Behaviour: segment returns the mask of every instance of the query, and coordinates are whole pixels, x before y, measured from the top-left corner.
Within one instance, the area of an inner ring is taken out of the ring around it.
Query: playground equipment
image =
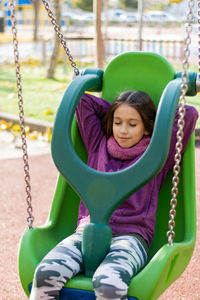
[[[111,236],[111,230],[107,224],[109,217],[115,208],[130,195],[156,175],[162,167],[167,156],[169,146],[174,115],[180,98],[180,124],[177,134],[179,138],[176,147],[179,156],[182,143],[181,137],[183,129],[185,95],[195,96],[197,91],[196,81],[197,73],[187,73],[188,63],[188,42],[184,55],[183,74],[176,74],[172,66],[161,56],[151,53],[138,52],[121,54],[111,61],[105,71],[98,69],[86,69],[82,77],[68,50],[68,55],[77,76],[65,92],[56,116],[52,140],[52,155],[55,163],[60,173],[49,217],[45,225],[37,228],[33,228],[33,219],[31,202],[30,185],[25,135],[22,129],[22,135],[28,208],[28,221],[29,227],[22,236],[19,252],[19,273],[23,288],[28,295],[34,272],[37,265],[48,251],[64,238],[74,232],[76,225],[80,195],[90,212],[91,222],[85,229],[83,244],[83,252],[87,276],[91,276],[109,247]],[[87,155],[79,134],[74,114],[76,106],[81,96],[86,90],[95,91],[102,91],[103,98],[112,101],[121,92],[125,90],[142,90],[148,93],[154,101],[158,108],[153,135],[149,147],[138,162],[126,170],[113,173],[104,173],[91,169],[85,164]],[[141,272],[132,279],[128,293],[128,299],[156,299],[172,282],[178,278],[188,264],[194,248],[196,227],[195,206],[194,151],[194,135],[190,141],[184,154],[181,165],[182,171],[180,175],[181,185],[177,188],[180,160],[175,159],[175,164],[173,180],[173,197],[170,196],[172,171],[168,175],[159,196],[163,203],[159,202],[157,214],[156,233],[149,254],[149,262]],[[70,280],[62,291],[60,299],[95,299],[92,286],[91,278],[81,274]],[[23,107],[20,78],[18,75],[18,85],[20,108],[20,122],[23,130]],[[165,240],[169,207],[169,202],[171,205],[168,238],[168,245]],[[17,54],[16,26],[13,25],[15,52]],[[174,233],[177,197],[180,201],[177,208],[176,225],[176,240],[174,243],[175,231]],[[17,74],[20,74],[18,56],[14,55],[17,68]],[[12,17],[14,21],[14,6],[12,6]],[[60,35],[59,29],[55,23],[58,35]],[[111,191],[117,196],[112,198]],[[134,182],[130,182],[129,178],[134,178]],[[66,45],[63,41],[63,46],[67,49]],[[193,9],[190,5],[190,14]],[[47,8],[47,2],[43,0]],[[188,29],[188,41],[190,37]],[[100,243],[103,237],[104,243]],[[77,183],[77,173],[79,178]],[[123,185],[119,184],[123,181]]]

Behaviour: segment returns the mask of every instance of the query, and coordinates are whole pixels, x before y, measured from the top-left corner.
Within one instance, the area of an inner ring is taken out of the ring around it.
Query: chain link
[[[13,0],[11,0],[10,3],[11,18],[12,26],[13,39],[14,51],[14,56],[16,72],[17,84],[18,95],[19,117],[21,132],[22,147],[23,153],[24,170],[25,178],[25,189],[26,193],[27,211],[28,215],[27,220],[29,229],[33,229],[33,224],[34,218],[32,213],[33,211],[31,201],[32,203],[31,188],[30,181],[29,166],[27,150],[26,134],[25,129],[24,113],[23,104],[22,88],[21,79],[20,65],[19,60],[19,55],[18,44],[17,33],[16,22],[17,24],[16,17],[16,8],[15,4]]]
[[[177,138],[176,147],[175,145],[176,153],[174,159],[175,163],[173,169],[173,175],[172,182],[173,186],[171,192],[172,197],[170,203],[171,208],[169,213],[170,219],[168,223],[169,231],[167,232],[168,242],[169,246],[173,246],[173,242],[175,235],[175,230],[174,232],[175,224],[176,208],[177,204],[178,188],[179,181],[180,165],[182,156],[181,153],[183,145],[182,146],[183,135],[185,111],[185,98],[188,88],[187,84],[188,80],[188,73],[189,63],[188,58],[189,60],[190,52],[189,47],[191,43],[191,38],[190,36],[192,31],[192,27],[191,22],[194,16],[193,14],[193,10],[195,2],[194,0],[188,0],[188,8],[186,26],[185,30],[186,34],[184,41],[183,65],[182,80],[181,89],[181,93],[179,101],[180,107],[179,105],[178,115],[179,117],[177,125],[178,129],[176,137]]]
[[[64,38],[64,37],[60,30],[60,26],[57,24],[56,19],[53,14],[53,13],[50,8],[48,2],[46,0],[42,0],[42,1],[53,26],[56,33],[58,37],[59,38],[65,52],[72,67],[74,68],[74,72],[76,76],[78,76],[80,72],[74,61],[69,49],[67,46],[66,41]]]

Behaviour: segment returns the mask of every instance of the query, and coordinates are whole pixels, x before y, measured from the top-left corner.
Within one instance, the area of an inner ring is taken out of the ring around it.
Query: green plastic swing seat
[[[170,143],[171,131],[180,93],[181,80],[172,67],[164,58],[154,53],[136,52],[128,52],[118,56],[111,61],[104,72],[99,69],[86,69],[84,76],[78,77],[71,83],[65,93],[58,110],[54,126],[52,141],[52,155],[55,163],[60,173],[52,205],[48,219],[45,225],[32,230],[26,229],[22,237],[19,250],[19,272],[22,285],[28,296],[35,268],[45,255],[60,241],[74,232],[76,227],[80,196],[90,212],[91,222],[85,229],[82,249],[86,271],[86,276],[82,274],[70,280],[62,292],[61,299],[94,299],[92,282],[90,277],[105,254],[108,250],[111,237],[111,231],[108,225],[108,220],[114,209],[130,195],[147,182],[160,171],[166,159]],[[158,108],[153,135],[149,147],[138,162],[125,170],[112,173],[99,172],[86,166],[87,154],[79,133],[74,114],[76,106],[82,94],[87,90],[94,91],[102,91],[102,97],[112,102],[120,92],[127,90],[142,90],[149,94]],[[170,171],[159,194],[159,203],[157,212],[156,233],[149,252],[149,261],[145,268],[131,280],[128,295],[129,299],[141,299],[145,300],[156,299],[173,282],[177,279],[187,266],[191,257],[195,243],[196,225],[195,198],[195,185],[194,136],[192,136],[182,159],[176,223],[176,235],[174,245],[168,246],[166,237],[169,216],[172,172]],[[189,85],[188,95],[192,96],[196,95],[196,73],[191,73],[189,77]],[[74,296],[68,296],[72,291]],[[129,178],[135,179],[130,182]],[[102,246],[102,237],[104,242]]]

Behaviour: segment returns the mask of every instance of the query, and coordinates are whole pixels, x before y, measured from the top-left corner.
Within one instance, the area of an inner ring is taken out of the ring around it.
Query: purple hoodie
[[[166,177],[167,173],[174,163],[175,146],[176,142],[177,122],[178,115],[176,114],[168,157],[164,166],[158,175],[131,196],[114,211],[110,218],[109,223],[113,234],[121,234],[136,233],[141,235],[147,242],[150,246],[155,232],[156,212],[159,192]],[[111,104],[105,100],[89,94],[84,94],[81,99],[77,107],[76,112],[79,129],[84,143],[88,153],[88,166],[100,171],[109,172],[118,171],[131,165],[139,159],[143,153],[131,160],[124,160],[116,159],[108,153],[107,146],[107,140],[102,129],[101,120],[104,115],[108,110]],[[196,121],[198,117],[198,113],[194,107],[186,106],[185,124],[184,128],[183,149],[184,150],[195,127]],[[87,209],[81,200],[79,208],[78,226],[89,223],[89,217]]]

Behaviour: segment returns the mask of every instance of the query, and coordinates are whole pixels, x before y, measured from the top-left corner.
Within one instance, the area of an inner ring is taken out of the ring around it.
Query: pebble
[[[3,144],[9,144],[14,142],[15,138],[13,134],[8,131],[0,131],[0,143]]]
[[[22,157],[23,154],[22,149],[22,143],[20,138],[16,138],[11,132],[4,130],[6,131],[0,131],[0,160],[2,159],[6,159]],[[36,140],[31,140],[27,139],[27,148],[28,156],[47,154],[51,153],[50,152],[50,143],[35,139]]]

